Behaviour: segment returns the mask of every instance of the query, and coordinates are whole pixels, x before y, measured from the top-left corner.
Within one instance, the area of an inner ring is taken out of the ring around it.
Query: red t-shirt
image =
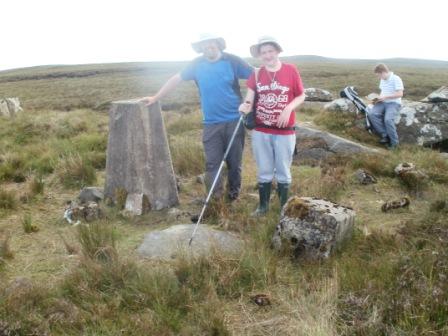
[[[293,99],[302,94],[304,90],[300,75],[295,65],[292,64],[282,63],[281,68],[276,72],[270,72],[264,66],[259,69],[258,76],[258,82],[255,86],[255,72],[251,75],[247,82],[247,86],[256,92],[256,121],[257,125],[264,125],[273,127],[277,127],[277,122],[280,114],[284,109]],[[294,130],[286,130],[279,128],[270,128],[256,127],[256,131],[273,134],[294,134]],[[287,127],[293,127],[295,124],[295,113],[292,111],[290,117]]]

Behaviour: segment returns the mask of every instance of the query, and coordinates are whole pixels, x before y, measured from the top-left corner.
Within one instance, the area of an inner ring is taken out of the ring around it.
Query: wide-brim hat
[[[255,44],[250,47],[250,52],[252,56],[256,58],[259,57],[259,50],[261,45],[269,43],[269,44],[273,44],[279,52],[282,52],[283,50],[280,45],[276,39],[270,36],[263,36],[258,39],[258,43]]]
[[[203,52],[202,47],[204,43],[204,42],[214,40],[216,41],[221,51],[223,51],[226,47],[226,43],[224,39],[218,35],[212,34],[201,34],[199,40],[195,42],[191,43],[192,47],[197,53],[201,53]]]

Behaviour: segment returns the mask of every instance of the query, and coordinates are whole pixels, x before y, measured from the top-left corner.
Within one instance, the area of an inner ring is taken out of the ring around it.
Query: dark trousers
[[[203,143],[206,160],[206,182],[209,190],[217,173],[233,133],[238,123],[238,120],[230,122],[208,125],[204,125],[203,134]],[[228,183],[228,196],[234,198],[238,196],[241,188],[242,155],[244,147],[245,133],[244,127],[241,123],[231,148],[226,159]],[[220,177],[214,189],[214,194],[217,198],[223,195],[223,188],[222,177]]]

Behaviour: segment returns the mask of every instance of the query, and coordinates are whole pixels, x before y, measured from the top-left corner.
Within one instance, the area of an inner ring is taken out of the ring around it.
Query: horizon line
[[[287,55],[279,57],[282,58],[290,58],[311,57],[325,59],[329,60],[344,61],[358,61],[373,62],[401,60],[412,61],[432,62],[445,63],[448,65],[448,60],[436,59],[421,58],[409,57],[403,57],[399,56],[395,57],[379,58],[360,58],[338,57],[333,57],[310,54],[306,54],[302,55]],[[143,63],[179,63],[188,62],[192,60],[192,58],[188,59],[170,60],[161,60],[139,61],[117,61],[103,62],[81,63],[62,63],[46,64],[34,65],[19,67],[8,68],[4,69],[0,69],[0,72],[11,71],[34,68],[43,67],[73,66],[92,65],[112,64]],[[250,57],[240,57],[247,60],[256,60],[255,58],[248,56]]]

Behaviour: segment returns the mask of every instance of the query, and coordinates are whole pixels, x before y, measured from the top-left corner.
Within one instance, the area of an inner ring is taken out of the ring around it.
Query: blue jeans
[[[292,162],[296,140],[295,134],[287,135],[277,135],[264,133],[254,130],[252,133],[252,147],[257,166],[257,177],[259,183],[264,183],[271,182],[275,176],[278,183],[291,183],[291,176],[290,169]]]
[[[374,130],[383,138],[389,137],[390,143],[393,146],[399,143],[398,135],[396,129],[395,120],[398,115],[400,107],[400,104],[393,102],[388,103],[386,102],[381,102],[374,105],[368,116]]]

